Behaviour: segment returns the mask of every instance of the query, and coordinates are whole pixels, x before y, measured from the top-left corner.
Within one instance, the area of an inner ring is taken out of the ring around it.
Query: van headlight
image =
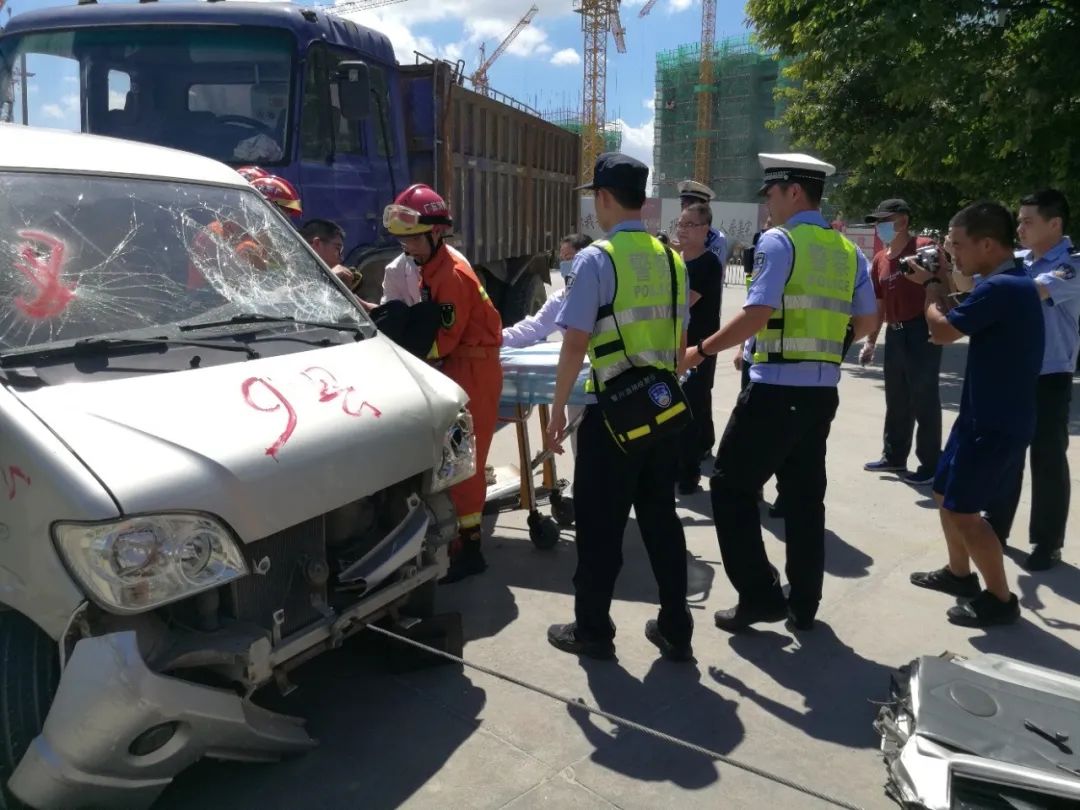
[[[227,583],[248,573],[247,564],[230,532],[212,516],[196,514],[161,514],[135,517],[103,523],[59,522],[52,527],[55,542],[70,570],[91,597],[103,607],[119,613],[139,613]]]
[[[471,414],[464,407],[446,432],[442,445],[440,462],[433,470],[431,492],[442,491],[456,484],[469,479],[476,473],[476,444]]]

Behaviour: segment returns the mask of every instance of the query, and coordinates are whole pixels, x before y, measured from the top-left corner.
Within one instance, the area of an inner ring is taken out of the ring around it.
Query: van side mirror
[[[365,61],[341,61],[337,67],[338,102],[343,118],[350,121],[358,121],[368,117],[370,113],[371,97],[370,70]]]

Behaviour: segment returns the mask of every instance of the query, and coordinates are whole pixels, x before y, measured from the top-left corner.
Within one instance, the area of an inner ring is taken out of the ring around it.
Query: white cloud
[[[673,13],[684,11],[692,6],[694,0],[666,0],[667,10],[671,13]]]
[[[572,48],[567,48],[556,52],[550,61],[552,65],[561,66],[569,66],[581,64],[581,58],[578,52]]]
[[[62,119],[65,117],[65,113],[58,104],[51,103],[42,106],[41,110],[42,114],[49,118],[58,119]]]
[[[650,110],[655,110],[655,97],[650,97],[643,100],[643,107]]]
[[[620,118],[615,121],[620,127],[622,135],[622,142],[621,151],[641,161],[650,167],[650,182],[652,182],[654,135],[654,127],[655,119],[651,118],[639,126],[635,127],[629,124],[624,120]]]

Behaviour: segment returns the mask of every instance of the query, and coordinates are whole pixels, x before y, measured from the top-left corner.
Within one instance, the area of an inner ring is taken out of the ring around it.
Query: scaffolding
[[[581,113],[568,110],[555,110],[541,114],[544,120],[581,136],[583,129]],[[602,132],[602,152],[620,151],[622,140],[621,126],[616,122],[610,122],[603,125]],[[590,179],[593,167],[590,165],[588,174],[583,181]]]
[[[735,202],[757,202],[756,192],[760,184],[759,152],[786,151],[785,136],[766,127],[767,122],[780,116],[782,109],[773,97],[782,65],[775,56],[756,45],[749,36],[728,38],[712,44],[711,81],[700,81],[711,72],[702,68],[702,47],[699,42],[657,54],[654,147],[655,184],[659,197],[677,197],[677,183],[690,178],[710,185],[719,200]],[[695,177],[695,164],[702,165],[702,154],[696,151],[699,140],[704,141],[709,177]],[[698,107],[701,94],[708,94],[708,104]]]

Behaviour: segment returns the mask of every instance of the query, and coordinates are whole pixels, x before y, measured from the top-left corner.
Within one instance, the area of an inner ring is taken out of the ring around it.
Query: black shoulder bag
[[[613,437],[624,452],[633,453],[666,439],[671,439],[686,427],[692,419],[691,409],[675,373],[669,370],[650,365],[636,366],[626,351],[617,316],[612,313],[624,354],[631,367],[610,380],[601,388],[596,372],[592,371],[598,406]],[[665,245],[670,274],[672,297],[672,319],[675,336],[675,350],[673,354],[673,366],[677,367],[680,341],[679,326],[680,321],[677,296],[678,282],[672,251]],[[618,272],[615,268],[617,284]]]

